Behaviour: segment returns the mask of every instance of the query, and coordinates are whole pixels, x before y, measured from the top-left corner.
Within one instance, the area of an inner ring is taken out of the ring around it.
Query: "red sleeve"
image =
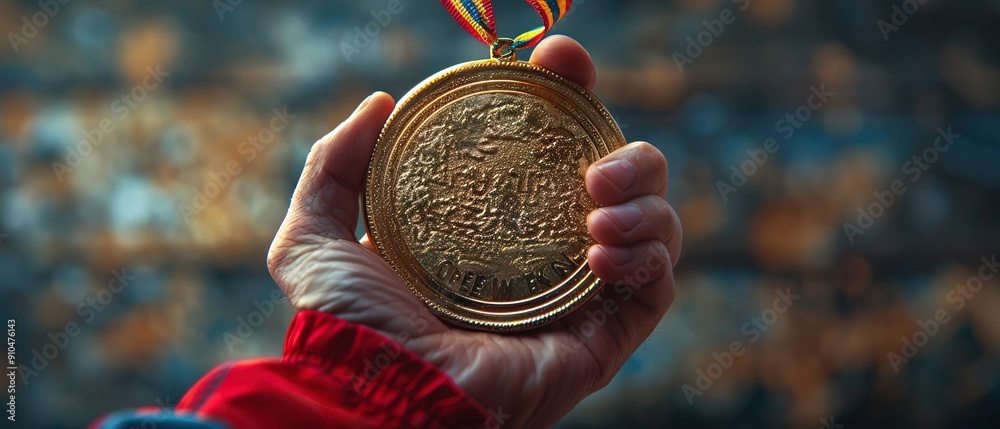
[[[445,373],[408,351],[398,343],[382,336],[367,327],[346,322],[324,313],[313,311],[301,311],[293,319],[286,338],[283,358],[254,360],[223,364],[201,379],[181,400],[174,415],[220,423],[231,428],[274,428],[278,427],[315,428],[469,428],[493,427],[491,417],[482,406],[456,385]],[[109,427],[97,422],[94,427]]]

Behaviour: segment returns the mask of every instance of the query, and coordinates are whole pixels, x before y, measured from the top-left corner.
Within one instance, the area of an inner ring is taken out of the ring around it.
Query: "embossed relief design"
[[[564,279],[583,262],[590,239],[586,227],[586,215],[596,207],[585,191],[584,172],[595,156],[589,138],[581,126],[554,105],[537,97],[519,93],[489,93],[463,98],[434,114],[418,129],[401,165],[395,190],[397,212],[402,214],[401,231],[410,249],[425,269],[453,290],[464,296],[500,302],[522,299],[542,293]]]

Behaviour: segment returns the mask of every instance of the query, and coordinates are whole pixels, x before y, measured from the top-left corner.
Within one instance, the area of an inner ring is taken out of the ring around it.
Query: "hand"
[[[354,235],[368,162],[379,132],[395,105],[390,96],[378,92],[361,104],[351,117],[313,146],[286,216],[267,256],[270,272],[296,308],[326,311],[350,322],[366,325],[390,338],[408,338],[403,345],[442,370],[484,406],[510,416],[504,427],[546,427],[554,424],[589,394],[606,386],[663,317],[674,298],[673,266],[681,249],[681,229],[676,213],[666,201],[667,164],[661,153],[647,143],[633,143],[594,163],[586,173],[587,190],[601,207],[589,215],[588,228],[597,243],[588,250],[591,269],[609,285],[586,306],[558,322],[541,329],[518,334],[474,332],[455,328],[429,315],[429,311],[377,253],[366,237],[357,242]],[[531,60],[591,88],[595,80],[594,66],[587,52],[572,39],[558,36],[546,39],[536,49]]]

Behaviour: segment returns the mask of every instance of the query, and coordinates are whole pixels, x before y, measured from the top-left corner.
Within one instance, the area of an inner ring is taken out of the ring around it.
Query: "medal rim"
[[[571,99],[574,107],[589,106],[593,109],[577,117],[590,118],[592,113],[602,118],[604,122],[591,124],[603,141],[607,153],[603,153],[596,145],[598,159],[627,144],[622,131],[607,109],[592,92],[581,85],[546,68],[524,61],[507,61],[496,59],[487,59],[458,64],[430,76],[407,92],[399,101],[383,127],[370,157],[362,200],[363,216],[366,233],[379,254],[399,276],[411,291],[440,318],[459,327],[496,332],[513,332],[536,328],[555,322],[583,305],[600,292],[605,285],[590,269],[587,258],[562,280],[541,294],[518,300],[523,302],[542,301],[540,305],[497,314],[462,306],[459,301],[477,301],[453,291],[435,290],[433,276],[418,260],[408,265],[406,259],[417,259],[405,240],[388,247],[400,248],[409,255],[396,255],[408,269],[423,274],[413,278],[397,265],[387,252],[387,247],[381,235],[373,200],[379,191],[372,188],[377,180],[375,168],[380,158],[388,165],[395,141],[387,141],[392,132],[397,139],[411,126],[410,121],[399,123],[401,117],[414,117],[437,101],[467,85],[494,80],[488,79],[453,86],[429,99],[420,101],[425,92],[430,92],[443,82],[469,72],[482,72],[490,69],[527,71],[550,81],[555,85],[541,85],[547,90]],[[526,85],[538,85],[534,82],[514,79],[494,79],[498,80],[513,80]],[[513,306],[518,301],[497,303],[498,307]],[[437,294],[442,296],[441,302],[434,298]],[[381,229],[394,229],[384,224]],[[578,97],[566,96],[567,92]],[[555,103],[562,108],[566,106]]]

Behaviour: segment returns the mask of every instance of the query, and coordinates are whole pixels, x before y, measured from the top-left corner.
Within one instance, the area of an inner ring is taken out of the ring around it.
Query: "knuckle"
[[[286,281],[288,276],[288,267],[289,261],[287,249],[276,249],[272,247],[267,256],[267,264],[268,270],[273,280],[286,295],[289,295],[288,281]]]
[[[635,149],[640,152],[644,155],[648,155],[652,152],[658,152],[658,150],[650,143],[646,141],[639,141],[635,143]]]
[[[683,228],[680,217],[671,205],[669,208],[669,220],[670,224],[669,229],[670,235],[669,239],[675,243],[679,249],[683,240]]]
[[[666,188],[668,178],[669,174],[669,168],[668,163],[665,157],[657,150],[657,154],[652,160],[656,174],[657,179],[662,188]]]
[[[266,262],[269,272],[273,279],[277,281],[278,279],[278,272],[285,258],[285,252],[278,248],[276,244],[272,244],[268,252]]]
[[[614,374],[607,375],[609,374],[599,374],[591,377],[592,379],[593,391],[601,390],[607,387],[614,378]],[[607,370],[603,372],[608,372]]]
[[[664,199],[654,195],[648,195],[643,197],[642,198],[642,203],[646,211],[647,211],[658,218],[662,216],[670,214],[670,206]]]
[[[665,224],[672,224],[672,219],[671,209],[667,202],[661,198],[654,196],[647,196],[642,199],[642,203],[638,204],[642,213],[643,222],[654,226],[661,227]]]
[[[671,206],[664,201],[663,204],[657,205],[656,220],[659,226],[665,229],[673,229],[676,225],[676,219]]]
[[[650,143],[644,141],[636,143],[636,153],[643,158],[651,161],[654,167],[666,167],[667,162],[665,157],[660,150]]]
[[[659,195],[666,193],[669,166],[665,157],[659,149],[647,142],[637,142],[635,149],[632,153],[642,167],[643,172],[641,174],[645,176],[644,180],[652,187],[656,187],[654,194]]]

